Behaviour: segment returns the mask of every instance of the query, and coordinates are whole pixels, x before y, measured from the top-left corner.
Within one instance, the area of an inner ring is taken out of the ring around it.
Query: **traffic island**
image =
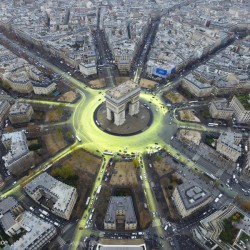
[[[112,135],[123,136],[130,136],[138,134],[144,131],[149,128],[152,123],[153,119],[153,116],[151,111],[149,107],[145,105],[141,104],[140,105],[140,112],[136,115],[131,116],[128,114],[126,114],[126,119],[124,123],[122,125],[118,126],[114,124],[112,120],[111,121],[107,119],[107,113],[105,103],[101,103],[103,104],[99,105],[94,113],[94,120],[96,125],[103,131],[107,133]]]

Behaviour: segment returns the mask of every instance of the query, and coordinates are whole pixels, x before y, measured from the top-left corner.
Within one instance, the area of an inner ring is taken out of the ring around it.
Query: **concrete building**
[[[230,103],[230,107],[234,110],[234,115],[237,121],[241,123],[249,123],[250,121],[250,104],[249,102],[250,100],[249,96],[239,97],[234,96],[231,101]]]
[[[118,126],[123,124],[125,122],[126,118],[126,113],[128,109],[128,114],[132,116],[138,113],[139,113],[139,103],[140,87],[131,80],[129,80],[116,87],[109,89],[106,93],[106,97],[107,119],[111,121],[115,120],[114,121],[114,124]]]
[[[45,172],[40,175],[34,179],[24,187],[24,189],[28,195],[38,203],[47,208],[51,210],[51,212],[65,219],[69,219],[78,196],[76,188],[74,188],[57,180]],[[48,199],[50,201],[46,203],[46,207],[44,203],[44,199]]]
[[[131,240],[133,239],[120,240],[102,239],[101,239],[98,244],[96,249],[99,250],[147,250],[146,244],[145,243],[143,239],[137,239]]]
[[[246,157],[245,167],[243,172],[245,173],[243,174],[248,174],[246,175],[250,176],[250,151],[248,151]]]
[[[234,113],[233,109],[229,107],[229,104],[227,100],[225,99],[220,99],[222,100],[218,100],[212,101],[209,107],[209,112],[212,117],[212,118],[219,119],[229,120],[232,119],[233,113]]]
[[[13,224],[10,228],[11,232],[13,233],[8,235],[15,235],[22,232],[25,232],[25,234],[11,245],[5,245],[4,250],[30,249],[36,250],[38,249],[42,249],[46,244],[50,242],[53,237],[56,236],[57,231],[55,227],[50,223],[41,219],[28,211],[25,211],[25,212],[21,214],[13,221],[12,220]]]
[[[87,76],[98,74],[97,73],[96,63],[95,62],[87,63],[83,63],[83,62],[79,64],[79,69],[81,73]]]
[[[105,229],[116,230],[117,228],[121,228],[127,230],[136,230],[137,226],[137,221],[134,209],[132,198],[129,196],[112,196],[110,199],[104,222],[104,227]]]
[[[11,236],[17,233],[18,233],[18,229],[16,229],[13,227],[15,224],[15,218],[24,211],[21,205],[11,196],[10,196],[6,198],[5,198],[1,201],[0,202],[0,224],[2,228],[7,235]]]
[[[1,158],[3,159],[5,168],[13,174],[15,175],[19,175],[23,173],[25,171],[31,168],[35,165],[34,162],[34,153],[33,151],[29,151],[25,134],[23,131],[17,131],[10,133],[6,133],[2,135],[2,142],[5,147],[5,148],[10,151],[4,156]]]
[[[8,101],[2,101],[1,99],[0,104],[0,128],[3,122],[6,118],[9,110],[10,109],[10,105]]]
[[[182,86],[186,88],[189,92],[198,97],[210,96],[209,95],[211,94],[213,88],[212,87],[209,83],[204,83],[200,81],[197,80],[194,76],[195,75],[190,74],[184,78],[182,84]]]
[[[242,139],[242,135],[240,134],[229,132],[225,132],[221,134],[217,141],[217,143],[216,150],[234,162],[236,162],[239,157],[241,156],[242,150],[240,145],[239,145]]]
[[[9,118],[11,123],[14,124],[21,123],[25,123],[30,122],[32,116],[34,112],[34,111],[31,105],[27,103],[18,103],[18,102],[11,106],[9,113]]]
[[[52,93],[56,88],[56,83],[53,82],[47,79],[45,79],[41,81],[33,81],[32,84],[34,93],[38,95],[47,95]]]
[[[212,201],[212,197],[210,192],[200,187],[195,183],[193,182],[187,182],[187,181],[182,184],[177,186],[174,191],[173,194],[174,203],[176,207],[178,212],[183,218],[188,216],[195,212],[199,209],[205,206],[211,202]]]
[[[30,93],[33,91],[33,87],[28,75],[27,72],[23,71],[19,72],[16,72],[8,75],[5,79],[9,84],[12,89],[17,92],[22,93]]]

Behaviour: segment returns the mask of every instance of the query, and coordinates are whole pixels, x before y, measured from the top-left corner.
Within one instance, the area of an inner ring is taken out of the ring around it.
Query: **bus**
[[[212,127],[216,127],[220,124],[216,123],[208,123],[207,127],[208,126]]]
[[[81,138],[77,135],[76,136],[77,140],[80,142],[81,142]]]
[[[90,199],[90,197],[88,197],[86,203],[86,207],[89,203]]]
[[[46,166],[43,170],[43,172],[44,172],[52,166],[52,164],[50,164]]]
[[[204,174],[210,178],[215,181],[216,180],[218,179],[214,176],[214,175],[207,172],[204,172]]]
[[[111,155],[113,156],[113,152],[112,151],[108,152],[110,151],[104,151],[104,153],[102,154]]]
[[[97,190],[96,193],[99,194],[101,190],[102,186],[103,185],[100,185]]]

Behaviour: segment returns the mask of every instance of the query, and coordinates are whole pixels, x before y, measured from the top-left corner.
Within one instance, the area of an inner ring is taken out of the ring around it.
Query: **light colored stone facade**
[[[139,113],[139,101],[140,87],[132,81],[128,80],[122,84],[107,91],[106,94],[106,103],[107,115],[107,119],[111,121],[114,120],[114,124],[118,126],[123,124],[125,122],[126,118],[126,112],[128,109],[128,113],[131,117],[132,116]]]

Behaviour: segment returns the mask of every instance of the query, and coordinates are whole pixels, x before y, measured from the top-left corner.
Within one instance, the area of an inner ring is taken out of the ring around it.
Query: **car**
[[[216,198],[214,201],[216,204],[219,200],[219,198]]]
[[[219,194],[218,198],[221,198],[222,196],[222,194]]]

